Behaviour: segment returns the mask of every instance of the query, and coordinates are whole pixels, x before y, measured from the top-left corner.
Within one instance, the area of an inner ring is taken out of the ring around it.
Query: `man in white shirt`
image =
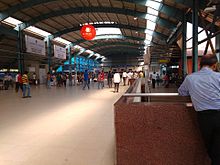
[[[130,81],[133,77],[133,72],[131,71],[127,74],[128,82],[128,86],[130,83]]]
[[[127,74],[125,70],[122,75],[123,80],[124,84],[125,87],[127,79]]]
[[[114,88],[114,92],[118,92],[119,90],[120,79],[120,75],[118,71],[116,71],[113,78],[114,83],[115,87]]]

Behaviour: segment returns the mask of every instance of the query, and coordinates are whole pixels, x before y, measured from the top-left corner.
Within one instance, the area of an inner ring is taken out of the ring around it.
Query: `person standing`
[[[20,72],[18,72],[15,78],[17,79],[15,79],[16,81],[16,85],[15,89],[16,93],[18,92],[19,88],[23,91],[22,80],[22,78]]]
[[[160,77],[158,73],[157,72],[156,79],[156,81],[158,88],[160,84]]]
[[[109,71],[107,76],[108,84],[109,88],[112,88],[112,77],[113,79],[112,71]]]
[[[133,73],[131,69],[127,75],[128,81],[128,85],[131,85],[131,81],[133,78]]]
[[[89,77],[88,70],[85,70],[84,75],[84,81],[83,90],[85,90],[86,85],[88,88],[89,89],[90,89],[89,84]]]
[[[140,71],[139,74],[139,78],[144,78],[144,75],[142,71]]]
[[[101,89],[99,88],[103,89],[104,85],[104,72],[102,69],[102,72],[98,73],[98,80],[97,78],[98,84],[98,89]],[[100,86],[101,86],[101,87],[100,88]]]
[[[114,92],[118,92],[119,91],[119,87],[120,81],[121,80],[119,72],[116,71],[114,74],[113,80],[114,82]]]
[[[153,72],[152,77],[152,88],[155,88],[156,80],[156,72]]]
[[[127,72],[125,70],[122,75],[124,86],[126,85],[127,77]]]
[[[63,84],[66,89],[66,85],[67,79],[66,74],[65,73],[61,75],[62,82],[62,86]]]
[[[30,92],[30,86],[28,77],[28,73],[29,72],[25,71],[22,77],[23,89],[23,98],[31,97]],[[28,92],[26,97],[26,89]]]
[[[37,85],[36,80],[37,82],[36,77],[36,73],[34,72],[32,76],[32,83],[35,85]]]
[[[209,156],[213,165],[220,165],[220,73],[215,72],[217,63],[217,59],[216,55],[210,54],[204,55],[201,59],[200,65],[202,70],[193,73],[187,76],[179,88],[178,91],[181,96],[190,96],[194,107],[195,111],[197,111],[199,127]]]
[[[50,89],[51,87],[51,75],[49,71],[47,74],[47,88]]]
[[[100,79],[101,77],[101,81],[102,89],[104,88],[104,81],[105,77],[104,70],[102,70],[101,75]]]

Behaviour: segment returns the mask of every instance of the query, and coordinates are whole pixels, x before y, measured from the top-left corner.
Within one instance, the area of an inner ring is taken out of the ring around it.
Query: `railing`
[[[156,96],[179,96],[179,94],[177,93],[126,93],[122,96],[129,97],[141,97]]]
[[[146,85],[144,79],[137,79],[133,84],[127,91],[123,96],[121,99],[121,101],[129,103],[133,102],[137,103],[144,102],[152,102],[150,103],[159,102],[168,102],[177,103],[179,102],[186,103],[187,108],[192,106],[190,98],[181,96],[177,93],[144,93],[145,89],[146,91],[146,86],[149,87],[149,84]],[[172,89],[171,91],[173,91]]]

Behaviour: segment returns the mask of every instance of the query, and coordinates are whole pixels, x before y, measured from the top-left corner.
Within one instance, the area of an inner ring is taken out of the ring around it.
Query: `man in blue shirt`
[[[90,89],[89,84],[89,77],[88,70],[85,70],[84,75],[84,82],[83,91],[87,85],[88,89]]]
[[[217,59],[216,55],[209,54],[203,56],[200,63],[201,69],[200,71],[191,74],[186,77],[184,81],[181,85],[178,90],[179,94],[183,96],[187,96],[190,95],[193,105],[195,109],[198,113],[198,121],[200,128],[207,150],[212,162],[212,165],[220,165],[220,73],[215,72],[217,63]]]

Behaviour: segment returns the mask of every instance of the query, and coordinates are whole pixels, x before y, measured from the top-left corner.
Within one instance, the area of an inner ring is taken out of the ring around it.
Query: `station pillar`
[[[182,65],[182,75],[184,78],[187,74],[187,56],[186,52],[187,46],[186,47],[187,32],[187,25],[186,16],[184,12],[183,17],[183,26],[182,41],[182,61],[181,59]]]
[[[23,33],[20,26],[18,24],[18,36],[17,40],[18,38],[17,43],[17,53],[18,65],[18,69],[22,75],[24,72],[24,60],[23,45]]]
[[[192,63],[193,72],[199,71],[198,70],[198,9],[199,7],[198,0],[193,0],[193,6],[192,19],[193,23],[192,21],[193,27],[193,40],[192,51],[193,55],[192,53],[193,57],[192,55],[193,60]]]

